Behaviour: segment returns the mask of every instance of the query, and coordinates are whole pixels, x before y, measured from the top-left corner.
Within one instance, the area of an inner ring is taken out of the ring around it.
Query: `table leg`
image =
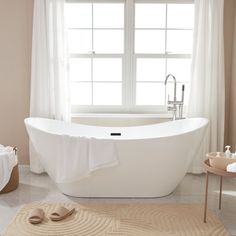
[[[219,202],[219,209],[221,209],[221,205],[222,193],[222,184],[223,178],[224,177],[220,176],[220,189]]]
[[[205,198],[204,213],[204,223],[206,223],[207,208],[208,193],[208,182],[209,174],[207,170],[206,175],[206,185],[205,194]]]

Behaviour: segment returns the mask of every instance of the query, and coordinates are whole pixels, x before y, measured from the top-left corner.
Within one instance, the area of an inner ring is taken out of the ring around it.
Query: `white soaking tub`
[[[67,135],[71,136],[101,139],[113,139],[118,150],[119,164],[116,166],[95,171],[90,176],[75,182],[69,183],[56,183],[59,189],[65,194],[78,197],[160,197],[170,194],[180,182],[185,175],[192,160],[203,139],[208,122],[206,118],[195,118],[172,121],[156,124],[140,126],[120,127],[105,127],[68,123],[61,121],[42,118],[26,118],[25,122],[30,139],[35,149],[39,155],[42,165],[51,177],[51,170],[46,167],[54,161],[56,148],[54,140],[55,136]],[[45,149],[51,158],[44,158]],[[112,137],[112,133],[119,134]],[[67,160],[70,161],[70,155]]]

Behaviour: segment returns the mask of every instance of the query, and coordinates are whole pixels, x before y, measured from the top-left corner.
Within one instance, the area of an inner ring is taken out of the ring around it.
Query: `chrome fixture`
[[[182,96],[181,101],[177,101],[176,94],[177,85],[177,81],[174,75],[170,74],[169,73],[166,77],[165,82],[164,82],[166,87],[169,78],[170,78],[171,76],[174,81],[174,96],[172,101],[170,100],[169,99],[169,94],[168,97],[168,111],[173,111],[173,120],[180,119],[184,118],[183,117],[183,111],[184,97],[184,93],[185,87],[186,86],[182,85]],[[178,107],[179,115],[177,119],[177,105]]]

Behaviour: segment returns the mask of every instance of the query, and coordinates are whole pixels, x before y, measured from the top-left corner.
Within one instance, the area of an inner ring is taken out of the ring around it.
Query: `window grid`
[[[95,102],[94,101],[94,84],[100,84],[104,83],[109,84],[123,84],[123,71],[121,81],[107,81],[109,80],[104,81],[102,80],[98,81],[94,81],[94,59],[97,58],[108,58],[106,59],[113,58],[120,58],[122,62],[122,72],[123,70],[124,50],[123,48],[123,53],[96,53],[94,46],[94,30],[107,30],[105,31],[114,30],[123,30],[123,33],[125,28],[125,27],[121,28],[121,27],[117,28],[105,27],[100,27],[98,28],[94,27],[94,3],[90,1],[91,7],[92,14],[91,12],[92,19],[91,24],[92,22],[91,28],[89,27],[68,27],[67,31],[72,30],[91,30],[92,43],[91,52],[85,53],[70,53],[69,58],[90,58],[91,60],[91,81],[79,81],[71,80],[71,83],[86,84],[90,84],[91,86],[91,104],[89,105],[79,105],[76,107],[85,107],[94,106]],[[73,3],[80,3],[83,1],[68,1],[66,2]],[[121,103],[123,104],[123,95],[121,95],[121,99],[122,99]],[[119,3],[125,3],[121,1],[119,1],[116,2]],[[100,2],[103,3],[111,3],[108,1],[106,2]],[[97,104],[96,107],[100,107]],[[125,43],[122,44],[125,45]]]
[[[173,3],[177,3],[175,2],[165,3],[165,27],[158,28],[154,27],[146,28],[136,27],[136,24],[135,27],[135,31],[138,30],[165,30],[165,52],[164,54],[150,53],[134,53],[135,61],[135,73],[134,77],[136,82],[135,85],[137,85],[137,83],[145,83],[161,84],[165,82],[157,81],[144,81],[138,80],[136,72],[137,72],[137,59],[142,58],[154,58],[158,59],[163,58],[165,59],[165,77],[167,76],[168,72],[168,59],[189,59],[191,58],[191,54],[181,54],[183,53],[173,54],[168,52],[167,49],[168,31],[174,30],[178,30],[191,31],[194,29],[190,28],[168,28],[168,8],[169,4]],[[179,80],[181,79],[177,78],[178,82],[177,83],[178,87],[182,84],[188,85],[190,81]],[[144,108],[143,105],[138,105],[136,101],[136,104],[132,104],[136,107],[136,110],[141,110]],[[165,95],[164,102],[166,105],[167,99],[167,88],[165,85]],[[153,106],[147,105],[145,105],[146,108],[153,109]],[[155,1],[151,1],[145,4],[154,3],[158,3]],[[141,3],[145,3],[142,1],[136,1],[136,4]],[[135,98],[137,102],[137,97],[135,94]],[[137,92],[137,89],[135,89],[135,92]],[[169,82],[172,83],[172,81]],[[186,104],[186,99],[185,102]]]
[[[134,44],[135,46],[134,37],[135,39],[134,33],[136,29],[134,24],[135,16],[135,11],[134,13],[135,5],[134,0],[126,0],[126,2],[124,5],[125,12],[124,13],[124,28],[96,28],[96,30],[123,30],[124,34],[124,54],[103,54],[94,52],[94,29],[95,29],[92,24],[92,49],[91,54],[82,54],[76,53],[70,54],[70,58],[91,58],[91,81],[73,81],[80,83],[92,83],[92,105],[94,104],[93,91],[93,86],[94,82],[93,77],[93,58],[121,58],[122,62],[122,81],[96,81],[96,83],[104,83],[102,82],[111,83],[122,83],[122,106],[113,106],[108,105],[102,106],[97,105],[95,106],[75,106],[72,108],[72,112],[120,112],[133,112],[140,111],[145,113],[152,112],[156,112],[158,113],[164,111],[163,106],[156,105],[154,106],[151,105],[139,106],[136,105],[136,85],[137,81],[136,74],[136,70],[137,58],[165,58],[165,77],[167,74],[167,66],[168,59],[173,58],[191,58],[191,54],[171,54],[167,53],[167,30],[188,30],[192,31],[191,28],[167,28],[168,4],[166,4],[166,11],[165,28],[137,28],[140,30],[165,30],[165,54],[134,53]],[[159,81],[145,81],[145,83],[162,83]],[[84,30],[91,28],[69,28],[69,30],[75,29]],[[66,0],[69,2],[81,2],[78,0]],[[156,3],[161,1],[156,0],[152,0],[151,3]],[[93,12],[92,13],[92,23],[94,23]],[[171,1],[172,4],[179,0]],[[178,85],[182,83],[182,81],[178,81]],[[109,0],[103,2],[109,3]],[[94,2],[100,2],[95,0]],[[122,2],[121,0],[116,2]],[[137,1],[141,3],[143,1]],[[185,3],[187,1],[182,1]],[[93,10],[93,3],[92,8]]]

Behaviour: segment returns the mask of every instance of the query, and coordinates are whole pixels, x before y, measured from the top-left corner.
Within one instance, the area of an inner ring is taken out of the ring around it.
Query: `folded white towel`
[[[228,165],[227,166],[227,171],[230,172],[235,172],[236,174],[236,162],[235,162],[233,163],[232,163]]]
[[[81,180],[83,178],[90,176],[92,172],[96,170],[101,168],[110,167],[118,164],[117,152],[115,144],[113,140],[103,140],[91,138],[81,137],[76,137],[65,135],[58,136],[55,135],[54,139],[55,151],[53,159],[50,152],[47,152],[50,148],[46,146],[42,149],[41,153],[42,159],[42,163],[47,163],[45,167],[48,173],[56,183],[69,183]]]
[[[12,147],[5,147],[2,145],[0,145],[0,191],[4,188],[9,181],[12,171],[14,167],[17,163],[17,158],[15,154],[15,152]]]
[[[118,164],[118,157],[117,150],[115,144],[113,140],[106,140],[91,138],[89,144],[89,169],[90,171],[94,171],[98,169],[103,168],[114,166]]]
[[[88,160],[88,145],[89,140],[87,138],[81,137],[75,137],[71,136],[63,135],[61,150],[61,153],[58,155],[59,159],[57,160],[56,177],[56,182],[61,183],[65,183],[77,181],[81,179],[82,178],[87,177],[91,174],[89,173]]]
[[[0,153],[5,152],[11,152],[15,149],[14,148],[10,146],[6,146],[6,147],[0,144]]]

